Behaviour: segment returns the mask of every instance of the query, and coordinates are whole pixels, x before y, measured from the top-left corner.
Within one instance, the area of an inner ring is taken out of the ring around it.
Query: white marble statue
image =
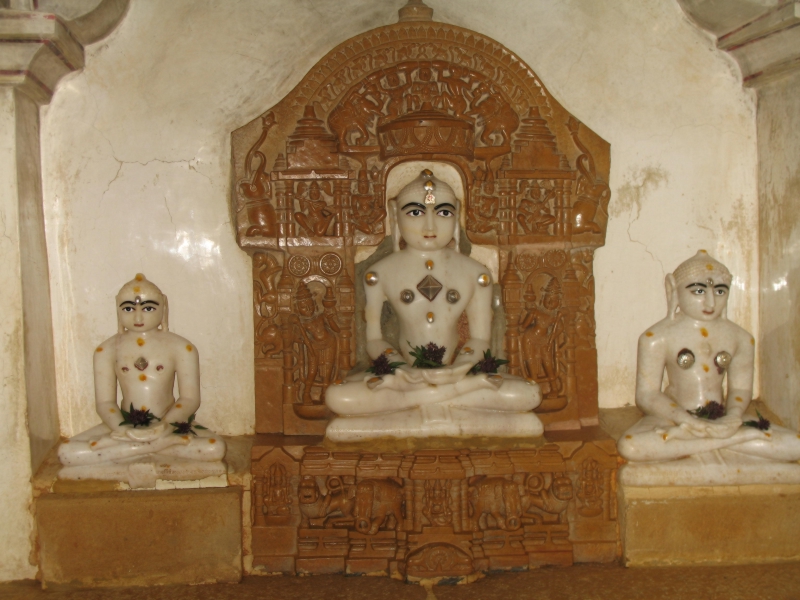
[[[670,461],[690,457],[696,458],[692,464],[738,467],[743,460],[752,466],[754,457],[762,472],[764,461],[797,461],[800,457],[800,441],[796,432],[760,420],[742,417],[752,398],[755,341],[751,334],[727,319],[726,310],[732,278],[726,267],[702,250],[666,277],[668,316],[646,330],[639,338],[636,389],[636,405],[646,414],[638,423],[623,434],[618,443],[619,454],[630,461]],[[673,475],[686,482],[732,483],[733,480],[716,479],[713,471],[695,476],[675,470]],[[669,383],[662,389],[665,369]]]
[[[196,423],[194,416],[200,405],[199,355],[196,347],[184,338],[168,331],[168,312],[167,297],[140,273],[123,286],[116,298],[119,332],[98,346],[94,354],[95,406],[102,423],[64,442],[59,449],[59,458],[63,466],[59,474],[60,479],[97,479],[128,480],[132,487],[154,487],[157,478],[175,480],[198,479],[225,474],[225,441]],[[180,395],[177,400],[172,396],[176,375]],[[122,391],[121,403],[117,398],[117,383]]]
[[[391,374],[357,373],[327,389],[325,403],[337,416],[327,427],[326,438],[336,441],[354,441],[386,437],[476,436],[531,437],[543,435],[543,425],[532,411],[542,400],[537,383],[506,374],[468,373],[490,347],[492,283],[488,268],[458,251],[459,203],[450,187],[427,170],[401,190],[389,207],[394,215],[394,253],[371,266],[365,277],[367,353],[373,360],[383,355],[391,362],[405,362]],[[426,346],[430,343],[445,348],[440,368],[413,368],[412,348]],[[380,320],[384,301],[388,301],[399,320],[399,348],[392,347],[383,337]],[[468,318],[471,337],[454,357],[459,340],[457,322],[464,310]],[[401,249],[401,237],[406,246]]]

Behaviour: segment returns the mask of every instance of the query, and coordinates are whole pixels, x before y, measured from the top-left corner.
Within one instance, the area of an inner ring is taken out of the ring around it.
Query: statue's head
[[[122,287],[116,297],[118,322],[118,332],[123,334],[126,330],[141,333],[159,328],[164,331],[168,331],[168,309],[167,298],[156,285],[146,279],[144,275],[140,273]]]
[[[732,277],[727,267],[713,258],[704,250],[700,250],[696,255],[679,265],[673,273],[666,275],[666,287],[670,318],[674,319],[679,311],[692,319],[702,321],[711,321],[725,315]]]
[[[305,317],[313,316],[316,311],[316,304],[312,294],[307,285],[302,280],[299,284],[295,294],[295,302],[298,313]]]
[[[395,251],[399,250],[399,241],[402,236],[408,247],[421,251],[427,251],[444,249],[454,238],[458,252],[459,224],[459,202],[450,186],[446,183],[436,178],[430,170],[424,169],[420,175],[401,190],[392,206],[395,224],[394,241]]]
[[[313,181],[310,186],[309,191],[309,198],[312,200],[318,200],[321,196],[319,184],[315,181]]]
[[[558,280],[554,277],[548,281],[546,286],[542,290],[543,293],[542,298],[542,306],[548,310],[553,310],[559,307],[561,302],[561,286]]]

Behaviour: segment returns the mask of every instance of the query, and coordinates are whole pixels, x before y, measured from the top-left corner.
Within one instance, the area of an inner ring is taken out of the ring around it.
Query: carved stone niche
[[[499,256],[505,337],[503,347],[496,350],[510,360],[509,371],[539,381],[545,398],[538,411],[548,430],[597,425],[597,376],[594,309],[593,250],[603,245],[608,217],[610,146],[558,103],[530,67],[496,41],[460,27],[431,21],[404,21],[358,35],[330,51],[281,102],[232,133],[233,181],[231,200],[238,244],[253,258],[256,389],[256,428],[257,432],[322,435],[330,416],[323,405],[326,386],[355,366],[357,325],[363,307],[355,305],[357,247],[379,245],[388,233],[386,185],[391,169],[408,160],[451,164],[463,178],[465,231],[471,243],[491,248]]]

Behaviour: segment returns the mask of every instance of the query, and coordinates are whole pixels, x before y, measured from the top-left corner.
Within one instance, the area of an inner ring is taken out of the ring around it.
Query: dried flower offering
[[[502,359],[492,356],[491,351],[487,349],[484,353],[483,358],[476,363],[469,372],[470,374],[489,373],[497,373],[499,367],[509,362],[508,360]]]
[[[410,353],[415,359],[412,367],[417,368],[432,369],[444,367],[443,358],[446,351],[446,347],[441,347],[432,342],[424,346],[411,346],[410,342],[407,342],[412,349]]]
[[[687,411],[695,417],[711,420],[715,420],[724,416],[725,414],[725,406],[715,401],[711,401],[693,411]]]
[[[161,419],[157,417],[147,409],[135,409],[131,402],[129,411],[121,410],[123,416],[123,420],[119,425],[133,425],[134,428],[139,427],[147,427],[154,419],[160,421]]]
[[[194,429],[207,430],[204,426],[194,423],[195,418],[196,414],[192,414],[186,422],[174,422],[169,424],[174,427],[173,433],[176,434],[186,435],[187,434],[197,435]]]
[[[762,416],[760,412],[756,409],[756,413],[758,417],[758,420],[751,420],[743,422],[744,426],[756,428],[760,430],[765,431],[769,429],[771,425],[770,421]]]
[[[366,371],[374,374],[378,376],[390,374],[394,374],[396,368],[406,363],[401,361],[395,362],[390,362],[386,354],[382,354],[372,361],[372,364]]]

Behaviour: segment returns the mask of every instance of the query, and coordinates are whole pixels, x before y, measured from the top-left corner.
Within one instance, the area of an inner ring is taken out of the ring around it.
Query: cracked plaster
[[[43,109],[44,191],[54,317],[59,410],[63,435],[71,435],[94,424],[91,354],[96,344],[116,329],[112,298],[122,283],[141,270],[170,297],[170,326],[200,348],[203,396],[200,419],[221,433],[240,434],[253,431],[252,290],[249,259],[235,244],[228,205],[230,168],[229,132],[278,102],[325,52],[356,33],[395,21],[398,2],[245,0],[232,11],[226,3],[136,1],[120,26],[103,42],[87,48],[85,70],[63,79],[51,104]],[[738,238],[725,223],[756,227],[755,107],[752,93],[743,89],[734,62],[716,49],[710,37],[690,23],[674,0],[646,0],[621,4],[582,0],[566,3],[463,0],[457,3],[430,0],[437,18],[493,36],[526,61],[565,107],[612,144],[611,217],[606,246],[596,253],[597,331],[601,407],[621,406],[633,401],[636,338],[644,328],[666,315],[663,275],[701,247],[727,263],[742,283],[731,301],[731,317],[755,330],[756,265],[743,257],[757,245],[757,236]]]

